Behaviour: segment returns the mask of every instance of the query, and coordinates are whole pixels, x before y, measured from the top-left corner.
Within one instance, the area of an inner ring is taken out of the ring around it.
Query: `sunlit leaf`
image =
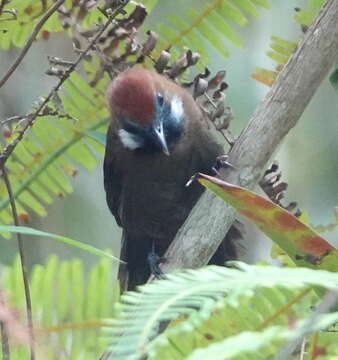
[[[276,204],[248,190],[225,182],[219,179],[203,174],[199,174],[198,179],[202,184],[236,209],[241,214],[245,216],[255,223],[258,227],[290,256],[294,262],[301,266],[337,271],[338,255],[338,251],[323,238],[318,235],[313,229],[303,223],[296,217]]]

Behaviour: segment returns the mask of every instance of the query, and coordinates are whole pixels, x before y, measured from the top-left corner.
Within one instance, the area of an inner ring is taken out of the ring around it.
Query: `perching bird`
[[[148,256],[154,252],[161,258],[203,191],[203,187],[195,182],[189,187],[184,186],[195,172],[210,173],[217,157],[223,153],[222,147],[217,143],[208,130],[199,107],[187,91],[165,77],[153,72],[138,68],[132,68],[121,73],[108,88],[107,99],[112,115],[112,120],[108,131],[104,167],[104,184],[108,205],[117,222],[123,229],[121,257],[128,264],[120,266],[119,276],[123,289],[128,283],[128,289],[133,289],[137,285],[145,283],[150,275],[150,269]],[[211,260],[212,264],[223,265],[227,259],[235,257],[234,245],[225,239]]]

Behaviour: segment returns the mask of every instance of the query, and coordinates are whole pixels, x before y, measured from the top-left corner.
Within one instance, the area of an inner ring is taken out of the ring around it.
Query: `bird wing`
[[[106,149],[103,168],[104,174],[104,186],[106,194],[106,199],[108,206],[110,210],[114,216],[118,225],[121,226],[121,211],[120,207],[121,203],[122,186],[121,181],[121,175],[119,172],[116,162],[116,157],[118,140],[117,135],[111,127],[109,127],[107,135],[107,140]]]
[[[121,162],[121,145],[117,133],[114,128],[110,126],[107,133],[107,141],[103,167],[104,175],[104,186],[106,193],[106,200],[109,208],[115,218],[116,222],[120,227],[124,227],[125,216],[123,215],[127,208],[123,208],[123,204],[127,203],[129,192],[123,191],[122,172],[119,162]],[[146,254],[151,250],[147,246],[146,250],[141,248],[149,243],[148,239],[141,240],[137,237],[135,238],[123,228],[121,242],[120,259],[127,263],[123,264],[120,264],[118,277],[120,281],[121,290],[123,291],[129,288],[133,288],[138,284],[142,282],[138,279],[134,279],[133,274],[139,276],[143,275],[142,279],[144,283],[149,276],[147,273],[144,275],[134,271],[131,278],[129,268],[131,264],[134,266],[139,265],[138,250]],[[135,244],[141,244],[140,250]],[[145,264],[139,268],[147,268],[146,264]]]
[[[122,211],[121,207],[123,194],[122,191],[122,183],[121,179],[122,177],[118,166],[116,157],[118,153],[119,147],[118,138],[112,126],[110,126],[107,133],[107,137],[106,148],[103,167],[104,177],[104,187],[106,194],[106,200],[109,208],[119,226],[122,226]],[[119,271],[120,286],[122,290],[126,290],[128,283],[128,273],[126,264],[120,264]],[[125,230],[123,230],[121,242],[120,259],[126,262],[126,247],[127,243]]]

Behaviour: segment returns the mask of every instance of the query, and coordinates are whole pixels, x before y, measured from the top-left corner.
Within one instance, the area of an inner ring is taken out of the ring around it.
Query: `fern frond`
[[[271,86],[273,82],[278,75],[281,70],[287,62],[296,49],[297,47],[297,43],[288,41],[276,36],[271,36],[270,49],[267,53],[268,57],[270,57],[276,64],[276,70],[269,70],[262,68],[256,68],[256,72],[251,76],[256,80],[266,85]]]
[[[303,9],[299,9],[295,15],[294,17],[295,21],[301,25],[309,27],[314,20],[319,11],[324,4],[326,0],[311,0],[309,1],[308,2],[308,7]]]
[[[39,118],[31,131],[20,143],[7,163],[14,194],[17,200],[19,215],[27,214],[29,209],[41,216],[47,215],[45,205],[51,203],[56,196],[62,197],[74,190],[70,178],[76,175],[78,164],[88,170],[94,169],[99,161],[95,153],[103,154],[104,149],[102,145],[87,136],[87,131],[98,130],[103,132],[108,120],[108,111],[103,94],[107,82],[103,81],[94,88],[90,87],[80,75],[73,73],[70,78],[65,84],[63,91],[60,97],[65,112],[72,115],[76,120],[65,118],[44,116]],[[4,185],[0,183],[0,218],[2,223],[7,224],[11,223],[8,197]]]
[[[273,82],[289,59],[295,50],[298,44],[302,39],[301,35],[295,42],[291,42],[275,36],[271,36],[270,48],[271,49],[267,51],[267,55],[276,63],[276,70],[268,70],[263,68],[257,67],[255,73],[251,75],[254,79],[268,86],[271,86]],[[307,27],[309,27],[314,20],[319,11],[324,4],[326,0],[310,0],[307,8],[302,9],[298,9],[294,17],[295,21],[302,26],[303,31],[306,31]]]
[[[0,35],[0,47],[7,50],[12,44],[17,47],[22,47],[25,42],[31,34],[33,29],[40,19],[43,13],[42,2],[36,1],[30,1],[14,0],[10,2],[10,7],[16,10],[17,14],[17,19],[13,20],[1,21],[1,26],[6,29],[6,33]],[[57,13],[54,13],[44,25],[41,31],[51,32],[58,32],[63,30],[63,29],[59,22]],[[53,3],[53,1],[49,0],[47,2],[47,7],[50,7]]]
[[[310,308],[319,300],[308,286],[317,286],[328,289],[338,288],[338,274],[301,268],[293,269],[264,266],[252,266],[236,263],[237,269],[211,266],[198,270],[190,270],[168,275],[166,280],[161,280],[138,288],[138,292],[130,292],[122,295],[121,302],[117,308],[118,312],[116,318],[111,320],[111,326],[106,331],[112,343],[110,349],[114,355],[114,359],[138,359],[147,354],[153,359],[184,359],[197,347],[203,347],[245,331],[262,330],[272,326],[282,326],[286,331],[291,317],[295,322],[303,319],[311,312]],[[188,318],[173,325],[164,333],[154,339],[159,324],[164,321],[177,319],[183,316]],[[275,345],[269,344],[267,351],[276,350]]]
[[[63,358],[72,359],[98,359],[106,345],[99,336],[100,328],[103,323],[102,319],[111,315],[113,304],[118,296],[118,289],[113,284],[112,279],[113,265],[109,259],[103,259],[92,267],[86,275],[82,262],[78,259],[67,261],[61,261],[55,256],[51,256],[45,265],[36,265],[32,268],[30,279],[33,308],[32,313],[36,331],[35,337],[39,345],[37,350],[43,351],[43,356],[39,357],[50,360]],[[2,277],[1,288],[6,293],[6,300],[10,306],[18,310],[24,318],[25,309],[20,262],[18,256],[11,267],[5,269]],[[11,360],[25,360],[30,358],[24,346],[11,345]],[[88,275],[89,283],[84,281]],[[43,345],[48,343],[48,347]]]
[[[17,14],[17,19],[6,19],[0,16],[1,28],[6,31],[0,35],[0,48],[7,49],[12,45],[18,47],[22,47],[31,34],[33,29],[39,21],[45,10],[43,6],[44,1],[11,0],[10,4],[10,8],[15,9]],[[72,3],[76,2],[65,1],[65,13],[71,9],[75,16],[81,11],[81,20],[77,18],[77,22],[80,22],[84,29],[88,28],[94,24],[98,24],[102,18],[102,13],[96,8],[84,13],[79,9],[75,9]],[[58,13],[54,13],[44,25],[40,32],[40,39],[48,38],[49,33],[65,31],[60,21]],[[149,14],[155,7],[158,0],[139,0],[140,3],[143,3]],[[53,0],[46,0],[46,9],[53,5]],[[102,0],[98,2],[100,6],[104,5],[104,1]]]
[[[170,25],[162,25],[157,28],[160,38],[164,39],[161,44],[161,50],[169,48],[175,48],[185,46],[192,48],[196,51],[200,52],[206,62],[207,59],[204,49],[203,40],[207,40],[217,51],[225,57],[229,57],[229,52],[226,48],[224,38],[237,46],[243,46],[242,42],[233,28],[233,23],[242,26],[248,24],[248,19],[246,15],[258,16],[258,7],[268,9],[269,7],[267,0],[214,0],[208,2],[206,6],[200,12],[192,9],[186,10],[182,16],[173,15],[168,18]]]
[[[232,359],[241,356],[248,356],[252,359],[267,359],[275,355],[283,340],[289,342],[298,338],[298,333],[301,333],[303,324],[301,322],[297,327],[291,330],[286,327],[278,326],[271,327],[261,332],[248,331],[221,341],[219,341],[206,347],[194,351],[191,355],[186,358],[188,360],[212,359],[215,360]],[[309,332],[312,333],[322,330],[338,321],[338,312],[332,314],[327,314],[320,316],[319,321],[314,324]],[[270,349],[268,348],[273,342],[274,346],[270,346]],[[330,351],[330,355],[334,355],[334,353]]]

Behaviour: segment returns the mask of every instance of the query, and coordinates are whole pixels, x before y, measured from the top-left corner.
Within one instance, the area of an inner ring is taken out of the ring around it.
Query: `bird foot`
[[[219,174],[219,170],[222,168],[230,168],[235,169],[237,168],[227,161],[228,157],[228,155],[220,155],[222,156],[218,156],[216,159],[215,165],[211,169],[214,176],[218,176]]]
[[[147,259],[149,264],[151,273],[155,278],[160,279],[164,278],[164,274],[160,268],[160,266],[159,265],[164,262],[165,262],[165,258],[161,257],[153,251],[151,251],[148,255]]]

